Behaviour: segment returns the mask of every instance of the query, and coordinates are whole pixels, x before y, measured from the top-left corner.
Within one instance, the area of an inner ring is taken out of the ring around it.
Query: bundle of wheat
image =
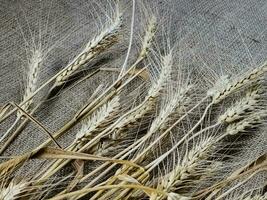
[[[195,37],[206,38],[208,29],[215,28],[214,24],[200,21],[188,22],[193,29],[187,29],[187,25],[176,26],[177,22],[176,8],[185,4],[175,1],[115,1],[111,0],[95,1],[63,1],[32,2],[23,5],[19,2],[4,2],[6,16],[0,16],[11,21],[17,21],[16,32],[6,28],[10,33],[21,35],[22,43],[8,46],[6,52],[10,51],[19,46],[3,65],[17,65],[24,68],[23,96],[16,95],[17,99],[3,97],[0,118],[0,152],[2,159],[0,165],[0,199],[6,200],[19,199],[89,199],[93,200],[146,199],[157,200],[222,199],[247,200],[266,199],[266,175],[267,168],[266,143],[267,94],[266,85],[267,64],[261,61],[256,64],[238,29],[233,40],[251,60],[243,66],[233,60],[231,52],[215,53],[212,45],[228,50],[232,48],[228,40],[223,44],[217,41],[200,43]],[[207,8],[204,2],[182,8],[188,11],[195,9],[204,16],[213,8],[214,4],[207,1]],[[182,19],[184,24],[191,16],[197,16],[194,10],[189,15],[185,14]],[[19,58],[12,63],[14,53]],[[227,3],[218,3],[219,8]],[[207,56],[202,56],[208,48]],[[227,63],[222,62],[224,55]],[[19,77],[22,71],[18,70]],[[243,61],[241,56],[239,62]]]

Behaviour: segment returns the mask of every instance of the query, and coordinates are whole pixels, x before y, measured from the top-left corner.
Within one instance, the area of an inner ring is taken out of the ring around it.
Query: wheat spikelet
[[[255,91],[248,92],[246,96],[247,97],[242,98],[241,100],[231,107],[227,109],[227,110],[224,114],[220,116],[218,120],[220,123],[225,122],[230,123],[246,116],[243,116],[252,112],[255,111],[256,108],[259,107],[260,99],[260,95],[258,90],[253,90]]]
[[[227,134],[231,135],[235,135],[239,133],[242,133],[247,132],[248,129],[248,133],[251,128],[257,127],[264,122],[264,118],[266,115],[266,113],[264,112],[260,112],[248,116],[247,118],[235,123],[229,125],[226,130]]]

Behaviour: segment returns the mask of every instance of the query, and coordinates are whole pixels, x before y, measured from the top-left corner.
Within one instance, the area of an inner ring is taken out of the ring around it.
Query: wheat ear
[[[27,75],[26,86],[22,102],[31,97],[37,88],[37,83],[40,72],[40,64],[42,61],[42,55],[40,51],[37,50],[33,52],[27,68]],[[12,130],[20,120],[22,116],[22,113],[18,111],[17,113],[17,117],[15,121],[7,131],[0,139],[0,144]],[[30,108],[33,102],[33,99],[31,99],[21,107],[26,111],[30,111],[32,109]],[[12,134],[11,137],[13,137]]]
[[[252,70],[250,70],[231,79],[226,78],[228,77],[223,78],[216,83],[214,87],[209,90],[207,94],[212,97],[212,101],[215,105],[216,104],[220,102],[231,94],[235,92],[239,89],[258,80],[267,70],[267,65],[265,62],[264,64]],[[218,85],[222,85],[219,88]]]
[[[82,122],[82,126],[81,128],[76,135],[76,140],[74,141],[78,144],[79,144],[86,141],[91,138],[97,133],[102,131],[108,126],[109,126],[114,119],[117,115],[118,114],[120,105],[119,100],[119,95],[116,95],[115,97],[106,103],[102,106],[86,119],[85,118]]]
[[[159,188],[163,188],[163,190],[169,193],[170,192],[176,192],[175,190],[179,188],[179,186],[183,185],[184,184],[193,184],[193,183],[198,181],[198,176],[206,175],[206,173],[210,173],[213,168],[214,170],[214,166],[218,164],[219,163],[209,163],[209,165],[204,169],[201,166],[201,162],[207,159],[209,155],[209,153],[213,151],[215,146],[213,145],[215,145],[213,141],[216,138],[210,137],[206,138],[208,139],[204,139],[196,144],[182,159],[175,167],[173,171],[163,177],[161,182],[159,186]],[[162,199],[162,197],[158,197],[157,200]],[[197,168],[201,167],[200,169]]]
[[[81,129],[77,132],[76,137],[74,143],[70,145],[67,149],[75,152],[79,150],[83,145],[85,143],[92,138],[98,133],[105,129],[108,125],[109,126],[117,115],[118,114],[120,105],[119,100],[119,95],[116,95],[115,97],[103,105],[93,113],[83,120]],[[54,174],[68,163],[70,161],[57,160],[52,166],[48,168],[42,176],[38,181],[43,182],[43,180],[46,180]],[[95,149],[96,152],[98,149]]]
[[[118,38],[119,29],[120,29],[122,22],[122,14],[119,9],[119,5],[116,5],[116,9],[114,18],[113,19],[108,26],[101,31],[96,37],[89,42],[87,44],[83,51],[67,66],[61,74],[56,77],[55,83],[53,87],[61,86],[70,76],[74,74],[74,73],[79,67],[88,62],[96,56],[110,47],[117,42]]]

